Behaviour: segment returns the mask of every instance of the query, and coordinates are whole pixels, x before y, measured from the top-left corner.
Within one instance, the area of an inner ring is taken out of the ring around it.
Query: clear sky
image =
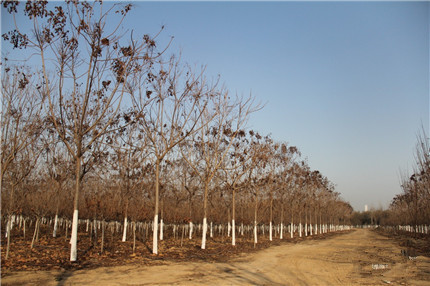
[[[247,95],[251,94],[259,101],[266,104],[265,108],[252,116],[248,126],[264,134],[271,134],[275,140],[286,141],[300,149],[312,168],[319,170],[337,185],[336,191],[356,209],[362,211],[365,204],[375,207],[387,207],[394,195],[401,192],[399,185],[399,170],[410,171],[414,161],[413,156],[416,136],[423,123],[425,130],[429,129],[429,2],[146,2],[138,1],[124,25],[138,34],[154,34],[164,25],[160,40],[166,42],[174,36],[169,52],[174,53],[181,51],[183,60],[197,67],[207,65],[206,76],[214,78],[219,74],[223,83],[233,93]]]

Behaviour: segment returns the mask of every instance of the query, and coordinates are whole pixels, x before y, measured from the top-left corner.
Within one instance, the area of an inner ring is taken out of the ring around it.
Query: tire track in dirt
[[[159,285],[388,285],[430,285],[430,258],[420,256],[415,260],[410,260],[400,254],[402,248],[393,241],[370,230],[359,229],[349,233],[324,240],[306,240],[300,243],[277,246],[252,254],[243,255],[226,263],[193,262],[175,263],[168,263],[158,266],[144,266],[128,265],[116,267],[105,267],[89,270],[80,270],[73,272],[46,271],[32,272],[17,272],[2,278],[2,285]],[[376,270],[372,268],[372,264],[387,264],[389,268]]]

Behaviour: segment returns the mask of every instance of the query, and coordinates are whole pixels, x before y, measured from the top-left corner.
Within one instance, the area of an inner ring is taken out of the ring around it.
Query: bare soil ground
[[[359,229],[342,235],[336,235],[324,240],[304,240],[299,243],[285,243],[252,253],[236,255],[229,259],[184,261],[160,260],[158,265],[148,265],[141,263],[128,262],[124,265],[83,269],[78,268],[22,271],[9,271],[2,275],[2,285],[387,285],[430,285],[430,257],[421,256],[419,249],[416,258],[411,259],[403,254],[402,250],[412,253],[410,247],[399,245],[399,242],[369,229]]]

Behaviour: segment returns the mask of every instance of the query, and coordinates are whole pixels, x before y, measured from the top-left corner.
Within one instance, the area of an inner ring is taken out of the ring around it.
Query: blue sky
[[[233,93],[247,95],[251,94],[259,101],[266,104],[265,108],[252,116],[248,126],[264,134],[271,134],[275,140],[286,141],[298,147],[313,169],[318,169],[338,186],[336,190],[357,210],[363,210],[364,205],[387,207],[392,197],[401,191],[399,185],[399,170],[410,170],[414,161],[413,153],[417,135],[422,123],[427,131],[429,127],[429,2],[139,2],[134,2],[135,7],[124,26],[138,34],[155,34],[163,24],[165,29],[160,36],[161,45],[174,36],[169,52],[174,53],[181,51],[183,60],[197,67],[206,65],[206,76],[215,79],[219,73],[222,82]],[[6,26],[4,17],[1,23]]]
[[[171,51],[182,50],[183,59],[196,66],[207,65],[207,74],[215,77],[218,73],[231,92],[246,95],[250,93],[267,106],[263,110],[252,116],[249,126],[265,134],[271,133],[276,140],[283,140],[299,147],[313,169],[318,169],[337,185],[337,191],[358,210],[363,210],[364,204],[387,207],[393,196],[401,191],[399,185],[399,171],[412,168],[416,135],[422,123],[428,131],[429,111],[429,4],[408,2],[304,2],[220,2],[189,2],[147,3],[137,2],[134,13],[140,15],[133,23],[154,33],[161,25],[165,25],[164,36],[175,36]]]

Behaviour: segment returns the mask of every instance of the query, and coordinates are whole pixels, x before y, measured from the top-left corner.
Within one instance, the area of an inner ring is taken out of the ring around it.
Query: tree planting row
[[[180,57],[168,50],[171,40],[160,38],[161,33],[149,35],[122,28],[132,8],[131,4],[70,1],[52,4],[45,1],[6,2],[2,5],[14,21],[16,28],[3,34],[3,39],[15,49],[23,51],[23,58],[4,58],[2,64],[1,172],[2,218],[7,240],[6,260],[16,218],[34,218],[36,238],[38,225],[49,220],[56,226],[61,219],[70,233],[70,261],[77,261],[78,229],[84,225],[90,229],[123,228],[125,237],[130,224],[139,229],[144,225],[152,230],[152,252],[157,255],[160,230],[187,227],[190,232],[194,224],[201,233],[201,248],[205,250],[207,234],[215,231],[213,226],[231,225],[232,244],[235,245],[236,231],[252,230],[256,244],[259,227],[271,236],[274,229],[297,231],[301,235],[333,230],[348,224],[352,208],[334,190],[334,185],[318,171],[311,170],[298,148],[262,135],[248,127],[249,117],[264,107],[252,97],[233,95],[216,79],[207,79],[204,68],[196,69],[181,61]]]

